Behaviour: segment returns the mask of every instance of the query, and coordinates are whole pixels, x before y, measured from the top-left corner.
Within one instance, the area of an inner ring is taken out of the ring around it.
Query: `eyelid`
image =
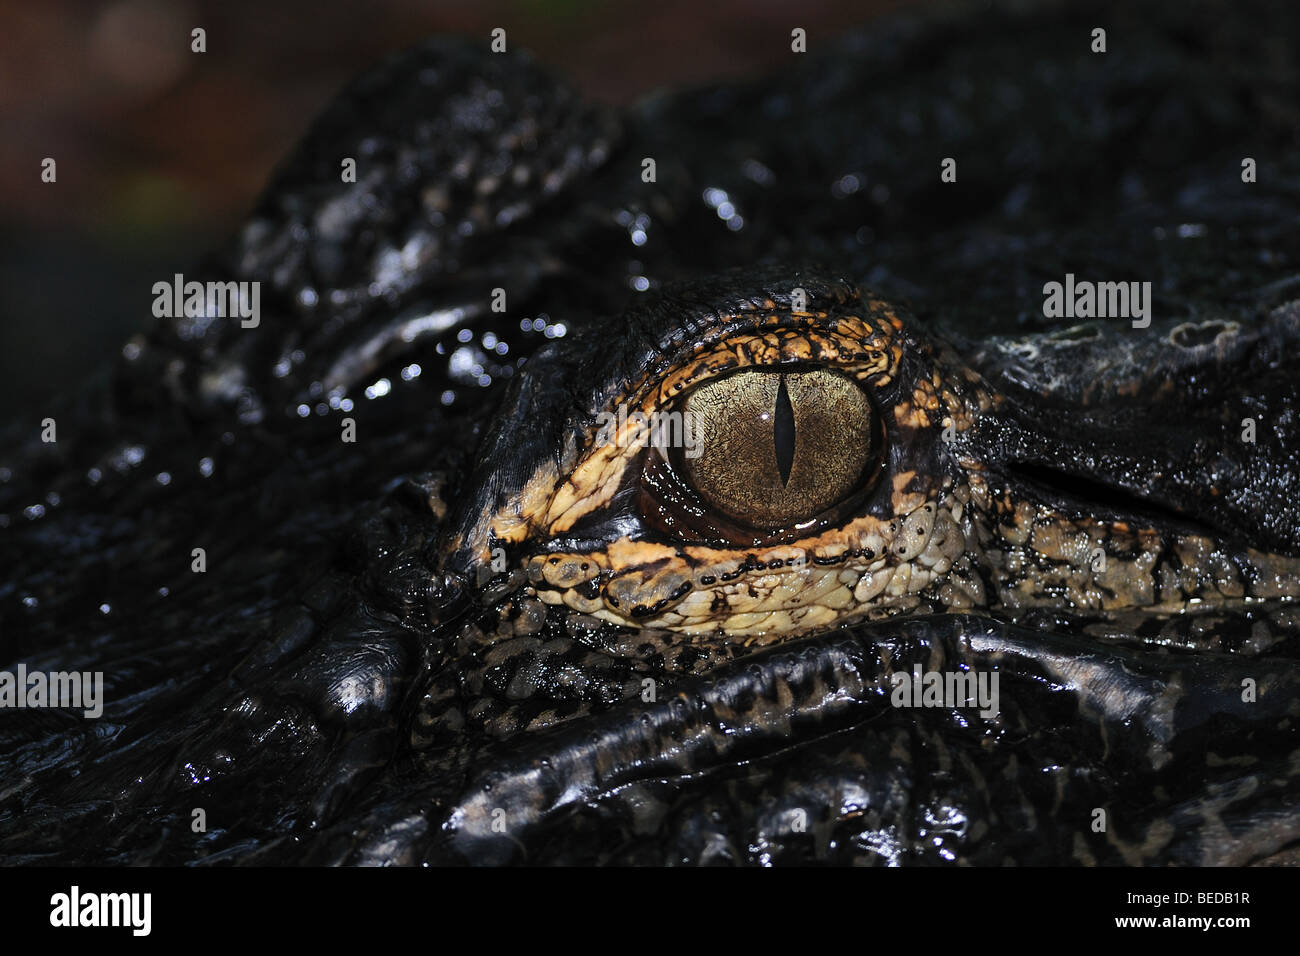
[[[718,376],[747,368],[778,367],[805,364],[838,369],[861,381],[883,386],[893,380],[902,361],[901,323],[892,314],[827,318],[826,313],[812,313],[805,317],[771,315],[749,330],[700,346],[692,356],[677,363],[646,390],[656,406],[663,407],[690,389]]]

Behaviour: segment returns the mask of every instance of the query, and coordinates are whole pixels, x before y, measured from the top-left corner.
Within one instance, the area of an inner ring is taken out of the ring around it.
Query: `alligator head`
[[[112,375],[52,411],[56,442],[15,425],[0,473],[0,657],[7,670],[102,672],[103,719],[47,708],[0,713],[0,853],[7,861],[186,862],[1252,862],[1292,851],[1298,838],[1296,392],[1285,365],[1297,338],[1294,75],[1276,66],[1245,16],[1207,26],[1198,10],[1171,9],[1147,26],[1124,22],[1142,63],[1073,51],[1095,12],[982,11],[977,21],[884,24],[772,79],[663,97],[623,112],[589,105],[527,60],[439,40],[363,77],[309,132],[230,247],[204,265],[202,279],[261,282],[260,325],[206,312],[164,320],[127,345]],[[1044,321],[1040,287],[1069,273],[1157,283],[1150,326]],[[1259,153],[1259,182],[1238,177],[1244,141]],[[339,181],[339,156],[357,158],[357,182]],[[935,170],[946,155],[961,162],[955,184]]]
[[[467,725],[510,740],[524,730],[540,739],[479,771],[445,820],[453,852],[504,859],[585,828],[594,845],[638,846],[651,831],[674,847],[668,858],[959,858],[992,861],[1029,851],[973,825],[1001,787],[1017,793],[1016,816],[1056,815],[1036,822],[1034,841],[1055,832],[1043,859],[1247,861],[1295,839],[1291,825],[1233,804],[1263,791],[1289,792],[1295,672],[1271,654],[1293,640],[1300,575],[1291,487],[1296,466],[1290,416],[1259,441],[1242,440],[1250,409],[1288,410],[1295,395],[1280,362],[1300,315],[1292,304],[1253,330],[1222,321],[1153,329],[1141,338],[1096,327],[1038,338],[1033,370],[1070,369],[1049,388],[1014,379],[1010,359],[1032,343],[994,343],[965,360],[881,297],[814,272],[766,270],[692,283],[539,353],[525,367],[482,447],[476,470],[441,546],[441,569],[486,607],[461,626],[447,674],[425,696],[413,743],[434,754]],[[916,670],[996,678],[1000,701],[944,700],[932,722],[907,708]],[[990,740],[1040,739],[1038,787],[1026,786],[1024,765],[986,759]],[[1130,773],[1167,798],[1134,814],[1110,787]],[[1242,738],[1275,740],[1277,762],[1241,774]],[[700,796],[726,806],[725,824],[701,819]],[[1098,810],[1115,814],[1114,827],[1082,840]],[[1182,420],[1192,400],[1209,410],[1192,430]],[[921,766],[949,766],[937,794]],[[1053,695],[1072,702],[1055,718]],[[941,817],[940,837],[920,823]],[[574,712],[600,711],[573,727]]]
[[[523,573],[541,601],[624,626],[672,631],[674,640],[765,643],[844,623],[908,612],[1049,607],[1101,614],[1134,610],[1164,615],[1242,607],[1246,601],[1296,597],[1300,519],[1289,491],[1295,473],[1288,414],[1263,436],[1250,427],[1253,408],[1289,409],[1289,390],[1278,366],[1300,316],[1293,306],[1278,310],[1260,329],[1210,321],[1100,345],[1105,329],[1082,327],[1043,339],[1038,348],[1072,354],[1076,368],[1044,394],[1022,386],[1010,399],[901,310],[845,281],[771,270],[689,285],[610,322],[594,326],[531,359],[483,449],[450,546],[449,568],[492,579],[492,554]],[[1194,430],[1168,411],[1193,403],[1204,409]],[[1079,407],[1064,405],[1058,393],[1071,388],[1087,393]],[[972,359],[998,372],[996,345]]]

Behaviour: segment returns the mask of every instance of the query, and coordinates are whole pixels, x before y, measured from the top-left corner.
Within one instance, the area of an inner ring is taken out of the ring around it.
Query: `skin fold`
[[[236,235],[191,277],[262,283],[259,327],[215,315],[157,320],[99,376],[51,410],[59,440],[14,422],[0,445],[0,669],[103,671],[104,716],[55,709],[0,711],[0,859],[7,863],[382,864],[471,863],[1239,864],[1286,861],[1300,840],[1297,678],[1300,537],[1295,380],[1288,367],[1300,330],[1300,165],[1295,12],[1257,3],[1224,20],[1212,6],[1128,7],[984,10],[882,21],[746,83],[663,94],[622,112],[586,102],[526,56],[435,38],[363,75],[318,119]],[[730,374],[827,370],[869,410],[863,482],[809,527],[759,530],[710,506],[684,519],[660,500],[679,467],[599,436],[611,413],[668,411]],[[1042,286],[1066,276],[1153,283],[1152,324],[1044,317]],[[916,672],[998,675],[998,707],[898,706],[894,692]],[[1112,52],[1091,54],[1089,32],[1104,19]],[[357,182],[340,182],[339,157],[357,158]],[[957,158],[957,182],[940,180],[942,158]],[[1257,181],[1242,182],[1242,156],[1257,160]]]

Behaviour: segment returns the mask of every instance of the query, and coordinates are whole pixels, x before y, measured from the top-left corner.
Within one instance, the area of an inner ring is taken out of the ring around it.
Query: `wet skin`
[[[523,58],[437,40],[361,79],[318,121],[234,241],[193,277],[262,281],[260,327],[220,318],[163,320],[127,348],[111,373],[56,410],[57,443],[18,422],[2,447],[0,661],[39,670],[103,670],[104,718],[57,710],[0,712],[0,852],[6,862],[1244,863],[1283,858],[1299,839],[1297,389],[1287,366],[1300,334],[1296,55],[1282,10],[1223,22],[1180,11],[1146,24],[1109,10],[1111,54],[1088,52],[1092,20],[986,14],[971,22],[883,24],[754,83],[662,96],[623,113],[589,105]],[[853,440],[797,444],[810,415],[800,375],[857,401],[863,457],[843,495],[789,521],[737,451],[699,473],[687,460],[600,440],[601,413],[671,411],[742,382],[791,396],[790,479],[817,453],[813,495]],[[1152,281],[1153,323],[1043,319],[1042,285],[1071,273],[1100,281]],[[999,675],[999,707],[894,707],[891,676],[914,669]],[[357,183],[339,182],[340,157],[357,157]],[[1241,182],[1242,155],[1258,160],[1258,182]],[[944,156],[958,158],[957,183],[939,179]]]

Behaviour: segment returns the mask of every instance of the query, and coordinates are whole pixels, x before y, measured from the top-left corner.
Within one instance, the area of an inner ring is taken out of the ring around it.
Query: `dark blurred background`
[[[493,27],[506,28],[511,49],[528,48],[591,98],[623,104],[656,89],[689,86],[757,72],[789,60],[789,30],[806,28],[811,47],[871,18],[920,0],[805,0],[796,4],[758,0],[662,0],[636,4],[611,0],[495,0],[461,3],[402,0],[113,0],[101,2],[11,0],[0,5],[0,407],[6,420],[41,415],[49,397],[103,366],[130,333],[149,323],[153,282],[167,278],[228,237],[255,199],[272,169],[337,90],[358,71],[432,33],[451,33],[488,38]],[[57,184],[40,182],[42,158],[57,160]],[[207,53],[190,52],[190,30],[207,30]]]

